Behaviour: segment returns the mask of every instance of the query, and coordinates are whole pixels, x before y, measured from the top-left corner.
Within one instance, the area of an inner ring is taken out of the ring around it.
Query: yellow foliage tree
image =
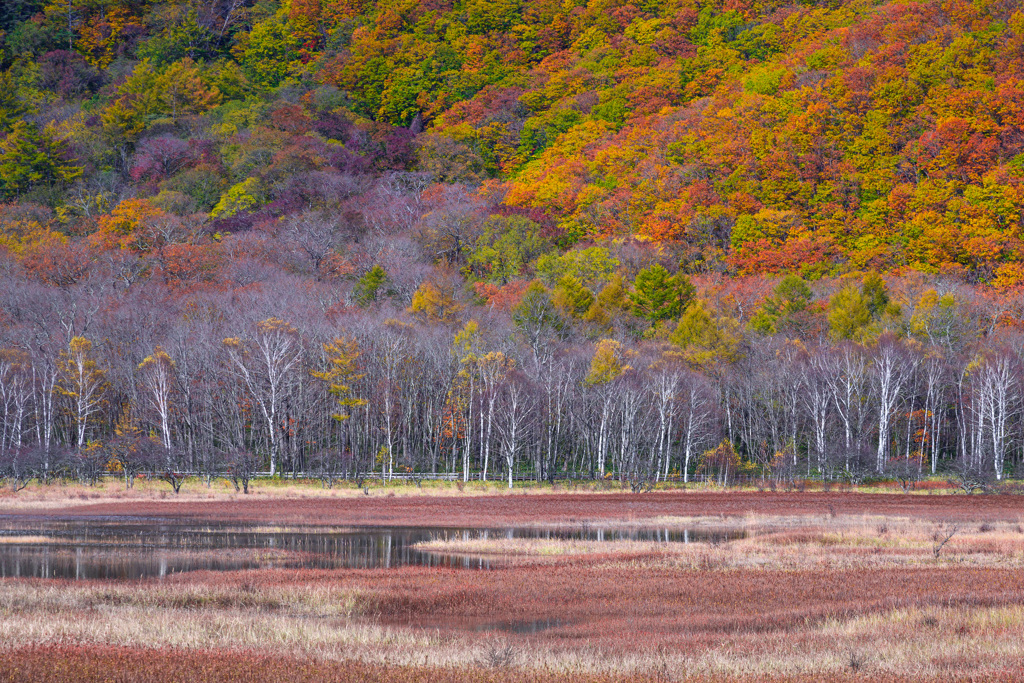
[[[694,365],[703,366],[711,366],[720,362],[731,363],[738,359],[742,335],[739,322],[731,318],[711,315],[703,301],[698,300],[688,306],[680,319],[675,331],[669,337],[670,341],[681,349],[683,358]]]
[[[589,371],[585,379],[586,384],[593,385],[605,384],[614,380],[630,369],[629,365],[624,365],[621,358],[622,352],[620,343],[611,339],[603,339],[598,344],[590,365]]]
[[[455,289],[453,285],[446,283],[437,284],[426,280],[418,288],[414,294],[408,311],[426,322],[450,324],[456,321],[464,306],[455,299]]]
[[[329,391],[335,398],[341,410],[337,413],[332,414],[333,420],[342,421],[349,419],[351,408],[366,405],[366,400],[352,396],[352,384],[362,378],[363,374],[358,373],[356,362],[360,354],[357,340],[349,338],[336,338],[330,343],[322,345],[328,365],[327,370],[311,372],[312,376],[325,382]]]
[[[155,83],[159,93],[164,112],[175,118],[200,114],[220,104],[222,95],[216,86],[207,86],[198,67],[190,58],[187,57],[173,64],[162,74],[156,78]]]
[[[152,240],[148,238],[152,228],[172,220],[170,216],[146,199],[129,198],[122,201],[108,214],[99,218],[97,232],[90,236],[90,241],[95,245],[107,250],[117,248],[127,249],[136,248],[146,248]]]
[[[103,405],[108,384],[105,378],[105,371],[101,369],[93,356],[92,342],[83,337],[77,336],[70,340],[68,350],[62,353],[59,364],[61,379],[57,387],[58,392],[69,399],[69,413],[76,430],[77,444],[80,450],[85,446],[89,420]]]
[[[132,15],[130,11],[124,7],[114,6],[101,13],[94,16],[81,27],[79,39],[76,44],[77,49],[89,63],[101,69],[107,68],[115,57],[118,45],[123,39],[125,30],[134,24],[139,28],[140,20]]]

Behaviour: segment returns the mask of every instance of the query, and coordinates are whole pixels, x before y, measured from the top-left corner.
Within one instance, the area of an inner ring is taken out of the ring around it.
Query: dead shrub
[[[958,533],[960,529],[959,525],[952,525],[943,523],[937,528],[932,537],[932,549],[934,557],[938,558],[944,546]]]
[[[516,663],[519,657],[518,649],[510,640],[498,638],[484,643],[479,657],[479,661],[483,666],[494,669],[503,669],[513,667]]]
[[[848,668],[854,673],[858,673],[863,669],[867,662],[867,656],[861,652],[851,650],[848,654]]]

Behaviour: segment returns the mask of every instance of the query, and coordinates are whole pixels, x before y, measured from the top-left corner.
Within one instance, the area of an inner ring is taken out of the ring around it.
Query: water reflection
[[[538,619],[530,620],[480,624],[471,629],[480,632],[502,632],[523,635],[537,634],[549,630],[570,626],[571,622],[560,619]]]
[[[280,567],[299,568],[385,568],[414,565],[474,569],[491,569],[490,559],[423,551],[414,547],[417,543],[434,540],[518,539],[522,538],[600,541],[627,540],[670,543],[717,542],[739,537],[742,533],[659,529],[646,530],[594,527],[568,529],[502,528],[488,529],[380,527],[349,529],[298,528],[276,529],[208,524],[201,525],[90,521],[74,523],[50,523],[0,528],[0,577],[28,577],[82,579],[144,579],[197,570],[230,570]]]

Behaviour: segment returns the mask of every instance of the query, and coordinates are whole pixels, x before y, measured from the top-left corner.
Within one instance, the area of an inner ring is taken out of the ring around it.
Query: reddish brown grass
[[[286,524],[444,526],[497,526],[509,524],[550,524],[605,520],[641,522],[647,519],[673,517],[768,515],[772,516],[829,515],[833,510],[842,515],[879,515],[936,520],[977,521],[1018,520],[1024,517],[1024,498],[1011,495],[919,495],[809,492],[797,493],[681,491],[640,494],[545,494],[484,496],[376,497],[327,499],[247,498],[211,501],[134,501],[71,505],[45,513],[45,517],[120,516],[154,516],[173,519],[193,519]],[[40,511],[9,509],[1,517],[40,517]]]
[[[574,524],[602,520],[645,524],[699,517],[712,526],[728,516],[737,524],[778,528],[767,535],[688,554],[707,558],[708,566],[622,547],[609,554],[568,555],[543,565],[518,564],[487,572],[417,567],[371,570],[268,570],[237,572],[198,572],[132,585],[139,595],[126,594],[124,584],[110,584],[95,598],[98,616],[143,609],[170,621],[192,610],[222,610],[259,623],[262,614],[282,614],[295,619],[320,619],[325,596],[352,597],[352,617],[339,620],[393,634],[408,626],[428,641],[469,655],[432,661],[447,664],[483,661],[473,655],[498,638],[513,645],[519,656],[516,669],[389,666],[390,656],[364,661],[328,662],[317,657],[354,657],[347,650],[325,651],[293,661],[291,648],[245,653],[203,650],[214,646],[198,637],[192,651],[125,649],[101,644],[122,642],[156,646],[178,641],[130,640],[90,636],[76,646],[50,645],[0,650],[0,681],[295,681],[627,681],[685,679],[684,671],[659,671],[659,662],[690,662],[708,672],[786,671],[787,680],[813,670],[804,680],[898,680],[923,667],[946,680],[1024,680],[1024,651],[1014,645],[1021,634],[1024,585],[1017,563],[1022,509],[1020,497],[835,493],[661,492],[650,494],[552,494],[344,499],[250,499],[177,503],[156,501],[83,505],[47,514],[47,518],[136,515],[265,523],[498,526],[508,524]],[[803,554],[836,559],[837,564],[734,568],[715,559],[727,549],[732,553]],[[938,521],[972,522],[953,540],[941,561],[929,557],[928,535]],[[178,605],[174,589],[191,586],[231,598]],[[82,584],[5,580],[0,587],[45,584],[80,592]],[[584,662],[554,671],[532,669],[531,654],[544,662]],[[27,601],[7,616],[30,612],[48,620],[47,606]],[[656,678],[605,676],[577,671],[638,671]],[[166,605],[142,599],[162,586],[172,600]],[[874,565],[883,556],[915,559],[918,564]],[[971,557],[997,554],[992,566],[970,566]],[[292,593],[322,596],[295,607]],[[846,666],[843,658],[869,657],[864,667]],[[904,649],[886,647],[891,642],[908,642]],[[266,596],[249,605],[246,596]]]
[[[487,682],[509,680],[509,672],[477,668],[391,667],[355,662],[315,662],[243,652],[233,653],[187,650],[149,649],[97,646],[54,645],[21,648],[0,653],[0,681],[44,683],[109,683],[195,683],[203,681],[230,681],[234,683],[350,683],[358,681],[385,683],[461,683],[469,681]],[[553,683],[557,682],[600,683],[642,679],[579,674],[557,674],[548,672],[516,671],[515,680],[531,683]]]
[[[563,624],[537,636],[548,642],[586,643],[624,652],[663,647],[683,649],[712,647],[736,634],[787,631],[832,618],[839,619],[896,608],[934,606],[986,607],[1024,603],[1024,590],[1018,570],[865,570],[798,572],[733,572],[663,571],[610,567],[591,570],[583,563],[543,567],[516,568],[479,574],[460,572],[439,573],[415,569],[352,576],[352,583],[370,594],[370,603],[382,622],[397,625],[407,624],[454,630],[469,630],[483,625],[558,620]]]
[[[677,679],[674,675],[649,677],[640,675],[618,676],[516,669],[452,668],[386,666],[355,662],[317,662],[256,654],[72,645],[45,645],[3,651],[0,657],[0,681],[15,683],[192,683],[199,681],[230,681],[234,683],[449,683],[496,683],[500,681],[531,683],[639,683]],[[847,675],[781,677],[769,676],[747,676],[728,680],[752,683],[785,680],[800,683],[824,681],[870,683],[883,681],[898,683],[920,679],[915,677],[889,674],[852,673]],[[953,668],[943,680],[1008,682],[1020,680],[1020,672],[1015,670],[981,676]],[[685,677],[685,680],[698,682],[706,679]]]
[[[609,651],[628,652],[666,647],[675,650],[713,647],[733,636],[754,633],[787,632],[829,619],[843,619],[900,608],[949,607],[988,607],[1024,604],[1024,589],[1020,571],[992,569],[869,569],[806,571],[737,571],[715,572],[664,570],[618,562],[603,564],[594,557],[552,565],[513,567],[486,572],[416,567],[387,570],[268,570],[232,573],[196,573],[172,579],[176,582],[200,582],[211,587],[236,583],[243,577],[257,591],[264,587],[284,585],[329,586],[361,595],[359,613],[385,625],[425,628],[459,636],[490,637],[496,632],[527,640],[569,646],[583,643]],[[514,627],[534,622],[558,623],[536,634],[513,634]]]

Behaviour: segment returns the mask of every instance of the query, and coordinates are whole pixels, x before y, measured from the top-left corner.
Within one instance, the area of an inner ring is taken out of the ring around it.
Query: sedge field
[[[188,572],[139,582],[0,578],[0,681],[309,680],[342,681],[1009,680],[1024,680],[1024,499],[1015,495],[956,495],[945,489],[919,493],[824,491],[793,492],[684,490],[650,492],[535,490],[513,492],[449,487],[322,491],[304,486],[267,487],[248,497],[198,486],[175,498],[145,487],[122,495],[115,488],[43,487],[0,499],[0,518],[21,523],[131,519],[183,520],[271,525],[474,527],[518,525],[567,529],[605,527],[728,531],[710,542],[683,544],[577,538],[474,538],[424,541],[421,550],[489,559],[490,570],[413,566],[383,569],[262,569]]]

